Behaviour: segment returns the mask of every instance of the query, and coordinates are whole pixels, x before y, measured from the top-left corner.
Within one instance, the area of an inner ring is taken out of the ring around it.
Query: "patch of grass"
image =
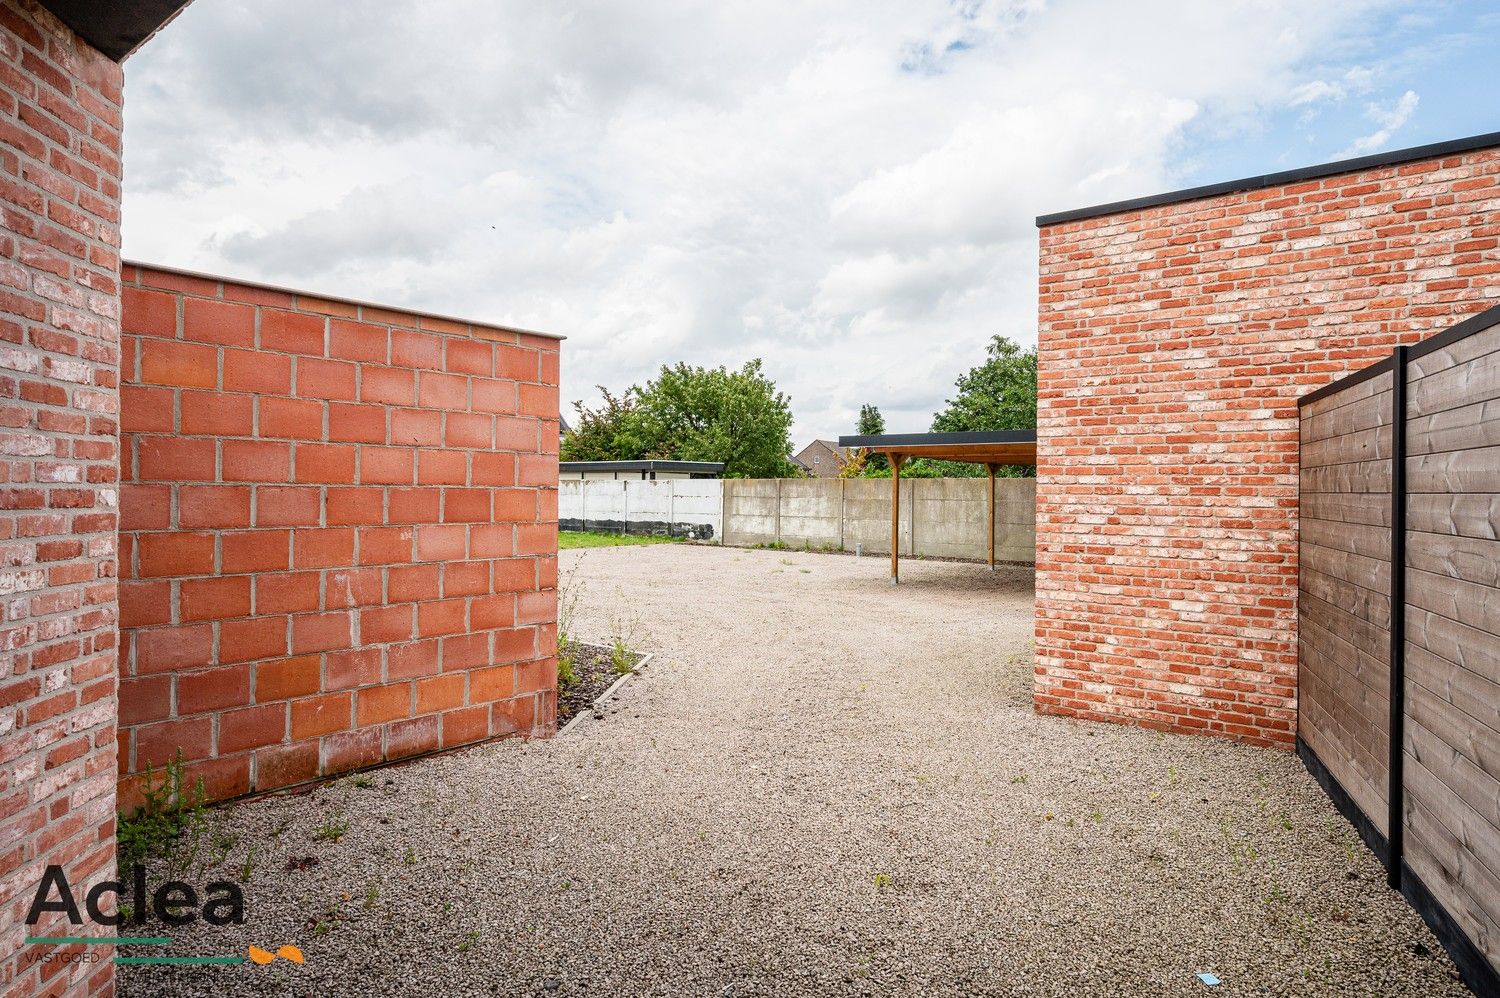
[[[597,532],[560,531],[558,537],[560,549],[569,549],[616,546],[634,546],[680,542],[679,537],[627,535]]]

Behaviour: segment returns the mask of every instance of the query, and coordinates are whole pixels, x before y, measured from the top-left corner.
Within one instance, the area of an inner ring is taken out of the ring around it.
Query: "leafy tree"
[[[657,378],[633,390],[636,407],[642,454],[677,460],[724,462],[726,477],[749,478],[789,477],[795,474],[789,433],[792,421],[789,399],[764,375],[758,358],[733,371],[723,367],[708,369],[681,364],[662,368]]]
[[[947,408],[933,416],[932,430],[936,432],[1032,429],[1036,426],[1037,396],[1037,355],[1035,349],[1024,350],[1011,339],[996,335],[987,347],[988,361],[960,376],[956,380],[957,398],[947,400]]]
[[[886,432],[886,425],[883,415],[876,405],[867,403],[861,406],[857,426],[857,435],[879,435]],[[882,454],[872,453],[866,456],[862,472],[867,474],[882,469],[888,468],[887,458]]]
[[[956,382],[957,396],[947,401],[947,408],[933,416],[932,431],[939,432],[1034,429],[1036,425],[1037,401],[1037,354],[1035,348],[1023,350],[1020,345],[1004,336],[995,335],[987,346],[988,358],[985,363],[959,376]],[[930,462],[945,474],[955,478],[984,475],[983,466],[952,462]],[[1005,466],[998,469],[997,474],[1009,477],[1034,476],[1034,467]]]
[[[995,335],[987,346],[988,359],[982,364],[959,376],[955,382],[956,397],[946,400],[946,407],[934,415],[930,430],[937,432],[985,431],[1035,428],[1037,403],[1037,356],[1034,348],[1025,350],[1007,337]],[[902,466],[902,477],[976,477],[985,475],[984,467],[975,464],[918,459]],[[1035,473],[1032,467],[1000,467],[996,473],[1008,477],[1030,476]],[[887,469],[866,471],[870,477],[890,477]]]
[[[578,416],[560,443],[560,459],[567,461],[629,460],[641,456],[638,452],[635,404],[630,391],[621,396],[615,396],[602,386],[598,386],[604,401],[597,409],[588,408],[581,400],[573,404]]]
[[[577,422],[561,443],[562,460],[618,460],[651,459],[724,462],[726,477],[794,477],[801,471],[790,461],[792,416],[789,401],[762,372],[761,360],[755,358],[740,369],[691,367],[683,362],[671,367],[663,366],[657,378],[616,397],[601,386],[603,403],[595,409],[576,401]]]

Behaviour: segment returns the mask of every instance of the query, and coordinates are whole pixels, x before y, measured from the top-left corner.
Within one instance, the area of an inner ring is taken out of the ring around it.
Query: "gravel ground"
[[[601,641],[618,632],[657,658],[621,692],[619,710],[553,741],[501,743],[349,779],[302,796],[263,800],[223,811],[226,872],[239,876],[248,848],[255,847],[244,928],[178,930],[176,953],[243,953],[245,945],[300,944],[308,963],[224,968],[121,968],[122,994],[760,995],[1463,995],[1451,965],[1417,916],[1384,886],[1382,872],[1291,753],[1034,715],[1029,705],[1032,580],[1030,571],[911,561],[892,590],[883,559],[668,545],[564,552],[581,592],[575,632]],[[339,842],[315,840],[328,821],[349,823]],[[317,857],[309,870],[286,871],[292,857]],[[1223,979],[1215,989],[1197,980],[1203,970]]]

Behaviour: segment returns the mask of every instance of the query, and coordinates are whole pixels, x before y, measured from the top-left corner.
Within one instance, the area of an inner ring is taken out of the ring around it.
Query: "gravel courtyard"
[[[773,995],[1467,995],[1421,919],[1385,887],[1382,871],[1290,753],[1034,715],[1030,706],[1032,573],[911,560],[893,590],[882,558],[660,545],[563,552],[563,571],[579,589],[577,635],[602,641],[617,633],[656,658],[623,691],[615,712],[550,741],[500,743],[341,781],[306,795],[266,799],[219,812],[222,873],[250,873],[243,928],[177,930],[175,953],[245,953],[245,944],[301,946],[306,965],[119,969],[123,995]]]

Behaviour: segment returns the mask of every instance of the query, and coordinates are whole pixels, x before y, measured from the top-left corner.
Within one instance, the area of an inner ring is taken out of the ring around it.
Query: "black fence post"
[[[1408,347],[1395,346],[1392,357],[1392,425],[1390,586],[1389,669],[1390,680],[1387,845],[1387,879],[1391,889],[1400,890],[1403,847],[1404,668],[1406,499],[1406,397]]]

